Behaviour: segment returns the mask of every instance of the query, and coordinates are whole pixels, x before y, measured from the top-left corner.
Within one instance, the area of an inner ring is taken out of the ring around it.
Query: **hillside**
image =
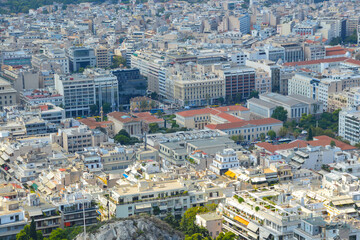
[[[141,240],[156,240],[160,239],[167,240],[180,240],[185,238],[182,233],[173,229],[173,228],[166,223],[154,217],[144,216],[139,217],[129,217],[131,218],[117,220],[110,223],[103,224],[88,231],[86,239],[91,240],[102,240],[106,239],[117,240],[128,240],[132,239]],[[76,237],[76,240],[84,240],[83,232]]]

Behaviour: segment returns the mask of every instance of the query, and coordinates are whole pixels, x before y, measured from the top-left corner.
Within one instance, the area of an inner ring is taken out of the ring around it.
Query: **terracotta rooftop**
[[[338,57],[336,58],[330,58],[326,59],[312,60],[308,61],[292,62],[284,63],[284,66],[297,66],[312,65],[324,63],[339,62],[343,62],[349,59],[345,57]]]
[[[109,126],[107,125],[112,123],[111,121],[107,121],[97,122],[95,118],[86,118],[82,119],[78,120],[78,121],[87,126],[91,129],[94,129],[98,127],[107,128],[105,127]]]
[[[227,114],[227,112],[234,111],[249,111],[249,109],[244,107],[240,105],[231,105],[233,106],[228,106],[213,108],[207,108],[178,112],[175,114],[185,117],[192,117],[192,116],[208,114],[217,115],[229,121],[230,122],[235,122],[242,121],[241,119],[234,116],[230,114]]]
[[[346,54],[346,53],[348,50],[340,46],[336,46],[334,47],[327,48],[325,49],[326,53],[326,56],[333,56],[342,55]]]
[[[263,119],[253,120],[236,122],[220,124],[210,124],[206,125],[206,128],[211,129],[217,129],[222,130],[238,128],[243,127],[249,125],[253,125],[257,126],[273,124],[278,124],[282,123],[282,121],[272,118],[265,118]]]
[[[320,136],[316,136],[313,141],[310,141],[296,140],[292,142],[285,144],[274,145],[270,143],[264,142],[263,142],[255,144],[259,147],[264,149],[269,152],[274,153],[275,153],[275,151],[281,150],[292,149],[297,147],[302,148],[307,146],[308,144],[312,146],[325,146],[330,145],[330,141],[334,141],[337,147],[342,148],[340,149],[344,151],[349,150],[353,150],[357,148],[355,147],[350,145],[342,142],[333,138],[324,135]]]
[[[151,112],[143,112],[139,113],[134,113],[131,115],[135,116],[145,122],[148,123],[164,122],[164,119],[160,118],[158,118],[150,113]]]
[[[140,119],[132,117],[130,114],[122,112],[112,112],[107,115],[111,117],[112,117],[118,121],[125,123],[137,121],[140,121]]]

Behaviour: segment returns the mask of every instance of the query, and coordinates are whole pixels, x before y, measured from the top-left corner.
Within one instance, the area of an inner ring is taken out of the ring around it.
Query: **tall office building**
[[[61,75],[55,74],[55,88],[64,98],[64,106],[66,113],[66,117],[88,116],[90,112],[90,106],[95,104],[96,102],[94,79],[82,74],[65,75]]]
[[[69,70],[72,72],[77,72],[82,68],[91,67],[95,67],[96,65],[96,58],[94,49],[85,47],[72,47],[68,49],[67,48],[66,54],[69,59]]]

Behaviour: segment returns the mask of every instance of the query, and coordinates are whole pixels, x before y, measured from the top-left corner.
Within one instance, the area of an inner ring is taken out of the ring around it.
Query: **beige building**
[[[212,73],[208,74],[194,73],[179,73],[170,77],[174,83],[174,96],[175,102],[183,106],[202,106],[212,104],[214,103],[214,101],[220,98],[225,98],[225,80],[219,76]]]
[[[117,133],[121,130],[123,129],[127,131],[130,135],[141,135],[142,133],[142,123],[140,119],[132,117],[132,116],[127,114],[123,112],[113,112],[108,114],[108,120],[113,122],[114,124],[114,132]]]
[[[271,92],[271,86],[272,88],[271,81],[271,77],[268,72],[265,71],[261,69],[256,69],[255,82],[255,90],[259,92],[260,93]]]
[[[348,99],[346,95],[342,93],[331,93],[333,94],[329,94],[327,104],[327,111],[332,112],[338,109],[342,109],[347,107],[348,105]]]
[[[206,108],[202,109],[185,111],[176,113],[176,122],[180,125],[188,128],[203,129],[206,125],[211,123],[214,124],[226,123],[237,122],[249,119],[250,115],[250,110],[242,106],[234,105],[232,106],[213,108]]]
[[[6,106],[10,106],[16,104],[16,97],[17,91],[11,87],[11,85],[9,82],[2,78],[0,78],[0,110],[1,110]]]
[[[107,135],[99,131],[92,131],[86,126],[79,126],[78,128],[60,129],[59,128],[58,133],[52,134],[50,135],[50,139],[51,143],[56,143],[60,145],[64,150],[68,152],[73,152],[82,151],[85,149],[83,148],[98,146],[103,142],[107,142]]]
[[[105,68],[109,67],[111,63],[110,60],[109,51],[106,47],[102,46],[100,46],[96,48],[95,47],[96,65],[99,68]]]
[[[206,228],[209,232],[211,238],[212,237],[214,239],[218,237],[218,236],[222,231],[222,224],[223,218],[219,215],[215,213],[209,212],[211,213],[207,213],[201,214],[196,215],[196,219],[195,222],[198,226]]]

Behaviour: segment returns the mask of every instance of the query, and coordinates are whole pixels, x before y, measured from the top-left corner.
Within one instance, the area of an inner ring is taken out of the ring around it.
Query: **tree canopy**
[[[285,122],[287,119],[287,114],[288,114],[287,110],[286,110],[281,106],[277,106],[274,110],[271,116],[271,117],[279,120]]]

